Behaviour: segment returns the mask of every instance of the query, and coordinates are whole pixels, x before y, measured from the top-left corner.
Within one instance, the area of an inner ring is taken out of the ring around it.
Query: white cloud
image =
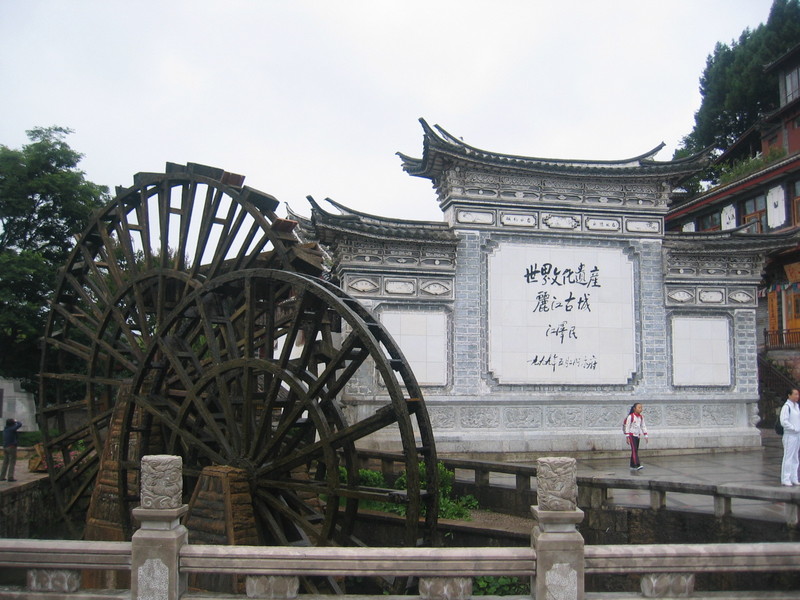
[[[130,184],[134,172],[161,170],[166,162],[202,162],[247,175],[249,183],[308,213],[305,196],[329,197],[359,210],[408,218],[437,219],[441,216],[429,182],[404,175],[395,151],[417,156],[422,152],[419,116],[440,125],[472,145],[505,153],[566,158],[624,158],[637,155],[665,140],[669,147],[658,157],[666,161],[682,136],[690,131],[699,101],[698,78],[717,40],[727,42],[767,19],[772,0],[704,0],[589,2],[435,0],[320,2],[316,1],[272,2],[191,0],[131,2],[88,0],[74,2],[7,0],[0,5],[0,143],[16,148],[25,143],[25,129],[56,124],[76,129],[69,144],[86,155],[82,166],[91,180],[111,186]]]

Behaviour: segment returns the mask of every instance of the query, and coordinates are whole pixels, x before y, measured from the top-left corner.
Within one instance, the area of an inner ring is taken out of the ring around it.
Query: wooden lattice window
[[[717,211],[715,212],[700,216],[697,221],[698,231],[716,231],[721,229],[721,213]]]
[[[767,231],[767,223],[766,198],[763,194],[749,199],[743,202],[742,207],[742,224],[749,224],[748,231],[754,233],[759,233]]]

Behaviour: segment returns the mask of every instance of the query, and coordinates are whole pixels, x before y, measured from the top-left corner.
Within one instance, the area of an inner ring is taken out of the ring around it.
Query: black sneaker
[[[641,465],[637,467],[636,466],[636,470],[640,470],[644,468],[645,467]]]

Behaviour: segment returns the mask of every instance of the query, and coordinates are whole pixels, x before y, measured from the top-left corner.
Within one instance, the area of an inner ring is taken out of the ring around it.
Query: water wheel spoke
[[[74,509],[81,501],[86,500],[87,492],[93,484],[95,478],[97,474],[99,465],[99,458],[95,456],[84,463],[75,468],[69,469],[65,466],[56,476],[56,482],[66,482],[65,491],[69,490],[71,494],[63,499],[64,504],[62,510],[68,512]]]
[[[285,473],[298,466],[318,458],[327,447],[337,450],[355,442],[395,422],[397,418],[389,405],[378,410],[371,416],[355,424],[349,426],[339,431],[334,432],[327,438],[297,449],[295,455],[282,457],[258,468],[256,472],[259,476],[266,477],[281,473]]]
[[[324,545],[325,541],[321,534],[321,528],[320,524],[312,521],[316,521],[316,519],[310,518],[308,514],[297,510],[290,507],[283,494],[277,495],[258,490],[256,490],[256,497],[274,514],[284,518],[294,530],[293,532],[300,536],[303,545]],[[292,545],[291,540],[287,544]]]
[[[367,353],[356,348],[359,338],[352,332],[345,340],[335,357],[328,363],[319,377],[314,377],[312,373],[305,372],[305,378],[308,388],[305,394],[305,398],[318,398],[319,405],[325,407],[346,383],[348,379],[360,366],[367,357]],[[292,397],[286,397],[285,402],[289,407],[281,413],[281,422],[255,459],[257,463],[262,462],[267,454],[285,441],[286,436],[290,429],[296,427],[300,416],[308,407],[308,402],[292,402]],[[258,435],[258,439],[266,439],[266,422],[262,422]],[[337,379],[337,371],[344,369],[342,373]]]
[[[393,504],[408,504],[408,495],[406,491],[396,489],[340,484],[333,489],[327,483],[310,480],[302,480],[284,479],[276,480],[264,479],[259,481],[259,486],[275,490],[290,490],[323,496],[327,496]]]
[[[176,440],[180,440],[185,446],[194,448],[201,454],[217,464],[226,464],[225,457],[214,450],[207,443],[208,438],[202,439],[194,434],[186,428],[186,423],[177,422],[162,410],[162,402],[153,402],[151,398],[143,398],[139,396],[134,396],[134,402],[144,410],[150,412],[153,416],[158,417],[162,425],[166,427],[172,435],[172,439],[168,443],[168,447],[175,447]],[[194,427],[197,428],[197,422]]]

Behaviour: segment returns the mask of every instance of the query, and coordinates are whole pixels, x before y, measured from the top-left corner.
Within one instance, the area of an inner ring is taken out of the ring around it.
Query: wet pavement
[[[697,454],[669,455],[649,454],[644,445],[639,454],[645,468],[640,471],[630,471],[627,459],[578,460],[578,476],[646,478],[651,480],[711,484],[742,484],[775,487],[780,487],[780,472],[783,449],[780,437],[770,430],[764,430],[762,434],[762,448],[729,452],[710,452]],[[741,499],[735,499],[732,504],[733,515],[784,521],[784,503]],[[713,512],[713,498],[709,496],[669,492],[667,496],[667,508]],[[648,490],[614,490],[612,502],[619,505],[650,506],[650,495]],[[800,499],[800,486],[795,491]]]

